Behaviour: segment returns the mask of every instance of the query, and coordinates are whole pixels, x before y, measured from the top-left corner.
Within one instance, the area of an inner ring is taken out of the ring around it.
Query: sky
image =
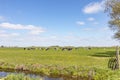
[[[9,46],[52,46],[56,45],[63,46],[114,46],[119,45],[119,41],[113,38],[114,33],[109,27],[108,22],[110,19],[108,15],[104,11],[104,4],[105,0],[0,0],[0,45]]]

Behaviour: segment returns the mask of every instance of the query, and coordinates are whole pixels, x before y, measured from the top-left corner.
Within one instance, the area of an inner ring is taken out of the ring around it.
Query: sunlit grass
[[[0,62],[4,62],[14,64],[32,64],[37,63],[45,65],[56,64],[64,66],[80,65],[83,66],[96,66],[107,67],[107,62],[109,57],[106,57],[107,54],[108,56],[110,51],[111,52],[115,51],[113,47],[113,49],[111,48],[106,48],[105,50],[102,48],[93,48],[90,50],[85,49],[87,48],[81,48],[77,50],[68,51],[64,51],[58,50],[59,51],[51,50],[46,51],[42,50],[25,50],[22,48],[0,48]],[[102,54],[102,58],[101,56]],[[99,54],[101,55],[98,55]]]
[[[25,50],[22,48],[0,48],[0,68],[5,70],[10,69],[14,70],[27,71],[35,73],[43,74],[49,76],[58,76],[62,75],[62,76],[79,77],[88,80],[89,77],[88,74],[92,69],[93,73],[97,73],[92,75],[95,80],[100,80],[109,79],[109,76],[113,76],[114,76],[114,72],[117,76],[118,78],[119,72],[118,70],[116,73],[107,68],[109,58],[113,56],[115,56],[115,48],[93,48],[90,50],[89,50],[86,48],[80,48],[76,50],[74,49],[71,51],[66,51],[58,50],[58,51],[51,49],[47,51],[43,50]],[[117,78],[116,78],[114,79],[119,79]],[[102,74],[105,73],[107,74]],[[111,78],[113,77],[110,77]]]

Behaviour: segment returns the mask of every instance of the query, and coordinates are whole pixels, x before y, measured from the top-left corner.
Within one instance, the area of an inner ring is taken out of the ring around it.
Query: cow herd
[[[57,50],[66,51],[64,50],[69,51],[70,51],[74,49],[75,48],[70,48],[62,47],[64,48],[54,47],[56,48],[47,47],[41,48],[43,47],[39,48],[35,48],[29,47],[28,48],[24,48],[24,50],[42,50],[47,51],[52,49],[53,50],[59,51]]]
[[[28,48],[24,48],[24,50],[41,50],[45,51],[52,50],[59,51],[57,50],[65,51],[69,51],[81,49],[78,47],[26,47]],[[93,48],[89,47],[84,49],[88,50],[91,50]]]

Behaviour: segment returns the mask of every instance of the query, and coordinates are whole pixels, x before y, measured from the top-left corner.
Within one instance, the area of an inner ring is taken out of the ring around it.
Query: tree
[[[108,13],[111,19],[109,22],[109,27],[113,30],[115,31],[114,39],[115,38],[119,40],[120,40],[120,0],[108,0],[106,1],[106,5],[105,12],[107,12]],[[119,49],[118,45],[116,49],[116,54],[117,66],[116,66],[118,70],[120,68],[119,61]]]
[[[112,30],[116,31],[114,37],[115,38],[119,40],[120,40],[120,0],[107,0],[106,3],[106,5],[105,12],[109,12],[108,13],[111,19],[109,22],[109,26]]]

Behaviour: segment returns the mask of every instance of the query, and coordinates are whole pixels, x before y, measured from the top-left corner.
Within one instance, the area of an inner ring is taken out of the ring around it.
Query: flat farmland
[[[56,50],[52,49],[46,50],[48,51],[44,50],[40,50],[36,48],[35,50],[25,50],[22,48],[0,48],[0,62],[3,62],[17,65],[18,64],[36,64],[49,65],[53,64],[52,65],[71,66],[73,65],[88,66],[92,66],[107,67],[108,58],[115,55],[115,48],[91,48],[90,50],[86,48],[83,48],[73,49],[70,51],[66,50],[62,51],[61,49]]]

